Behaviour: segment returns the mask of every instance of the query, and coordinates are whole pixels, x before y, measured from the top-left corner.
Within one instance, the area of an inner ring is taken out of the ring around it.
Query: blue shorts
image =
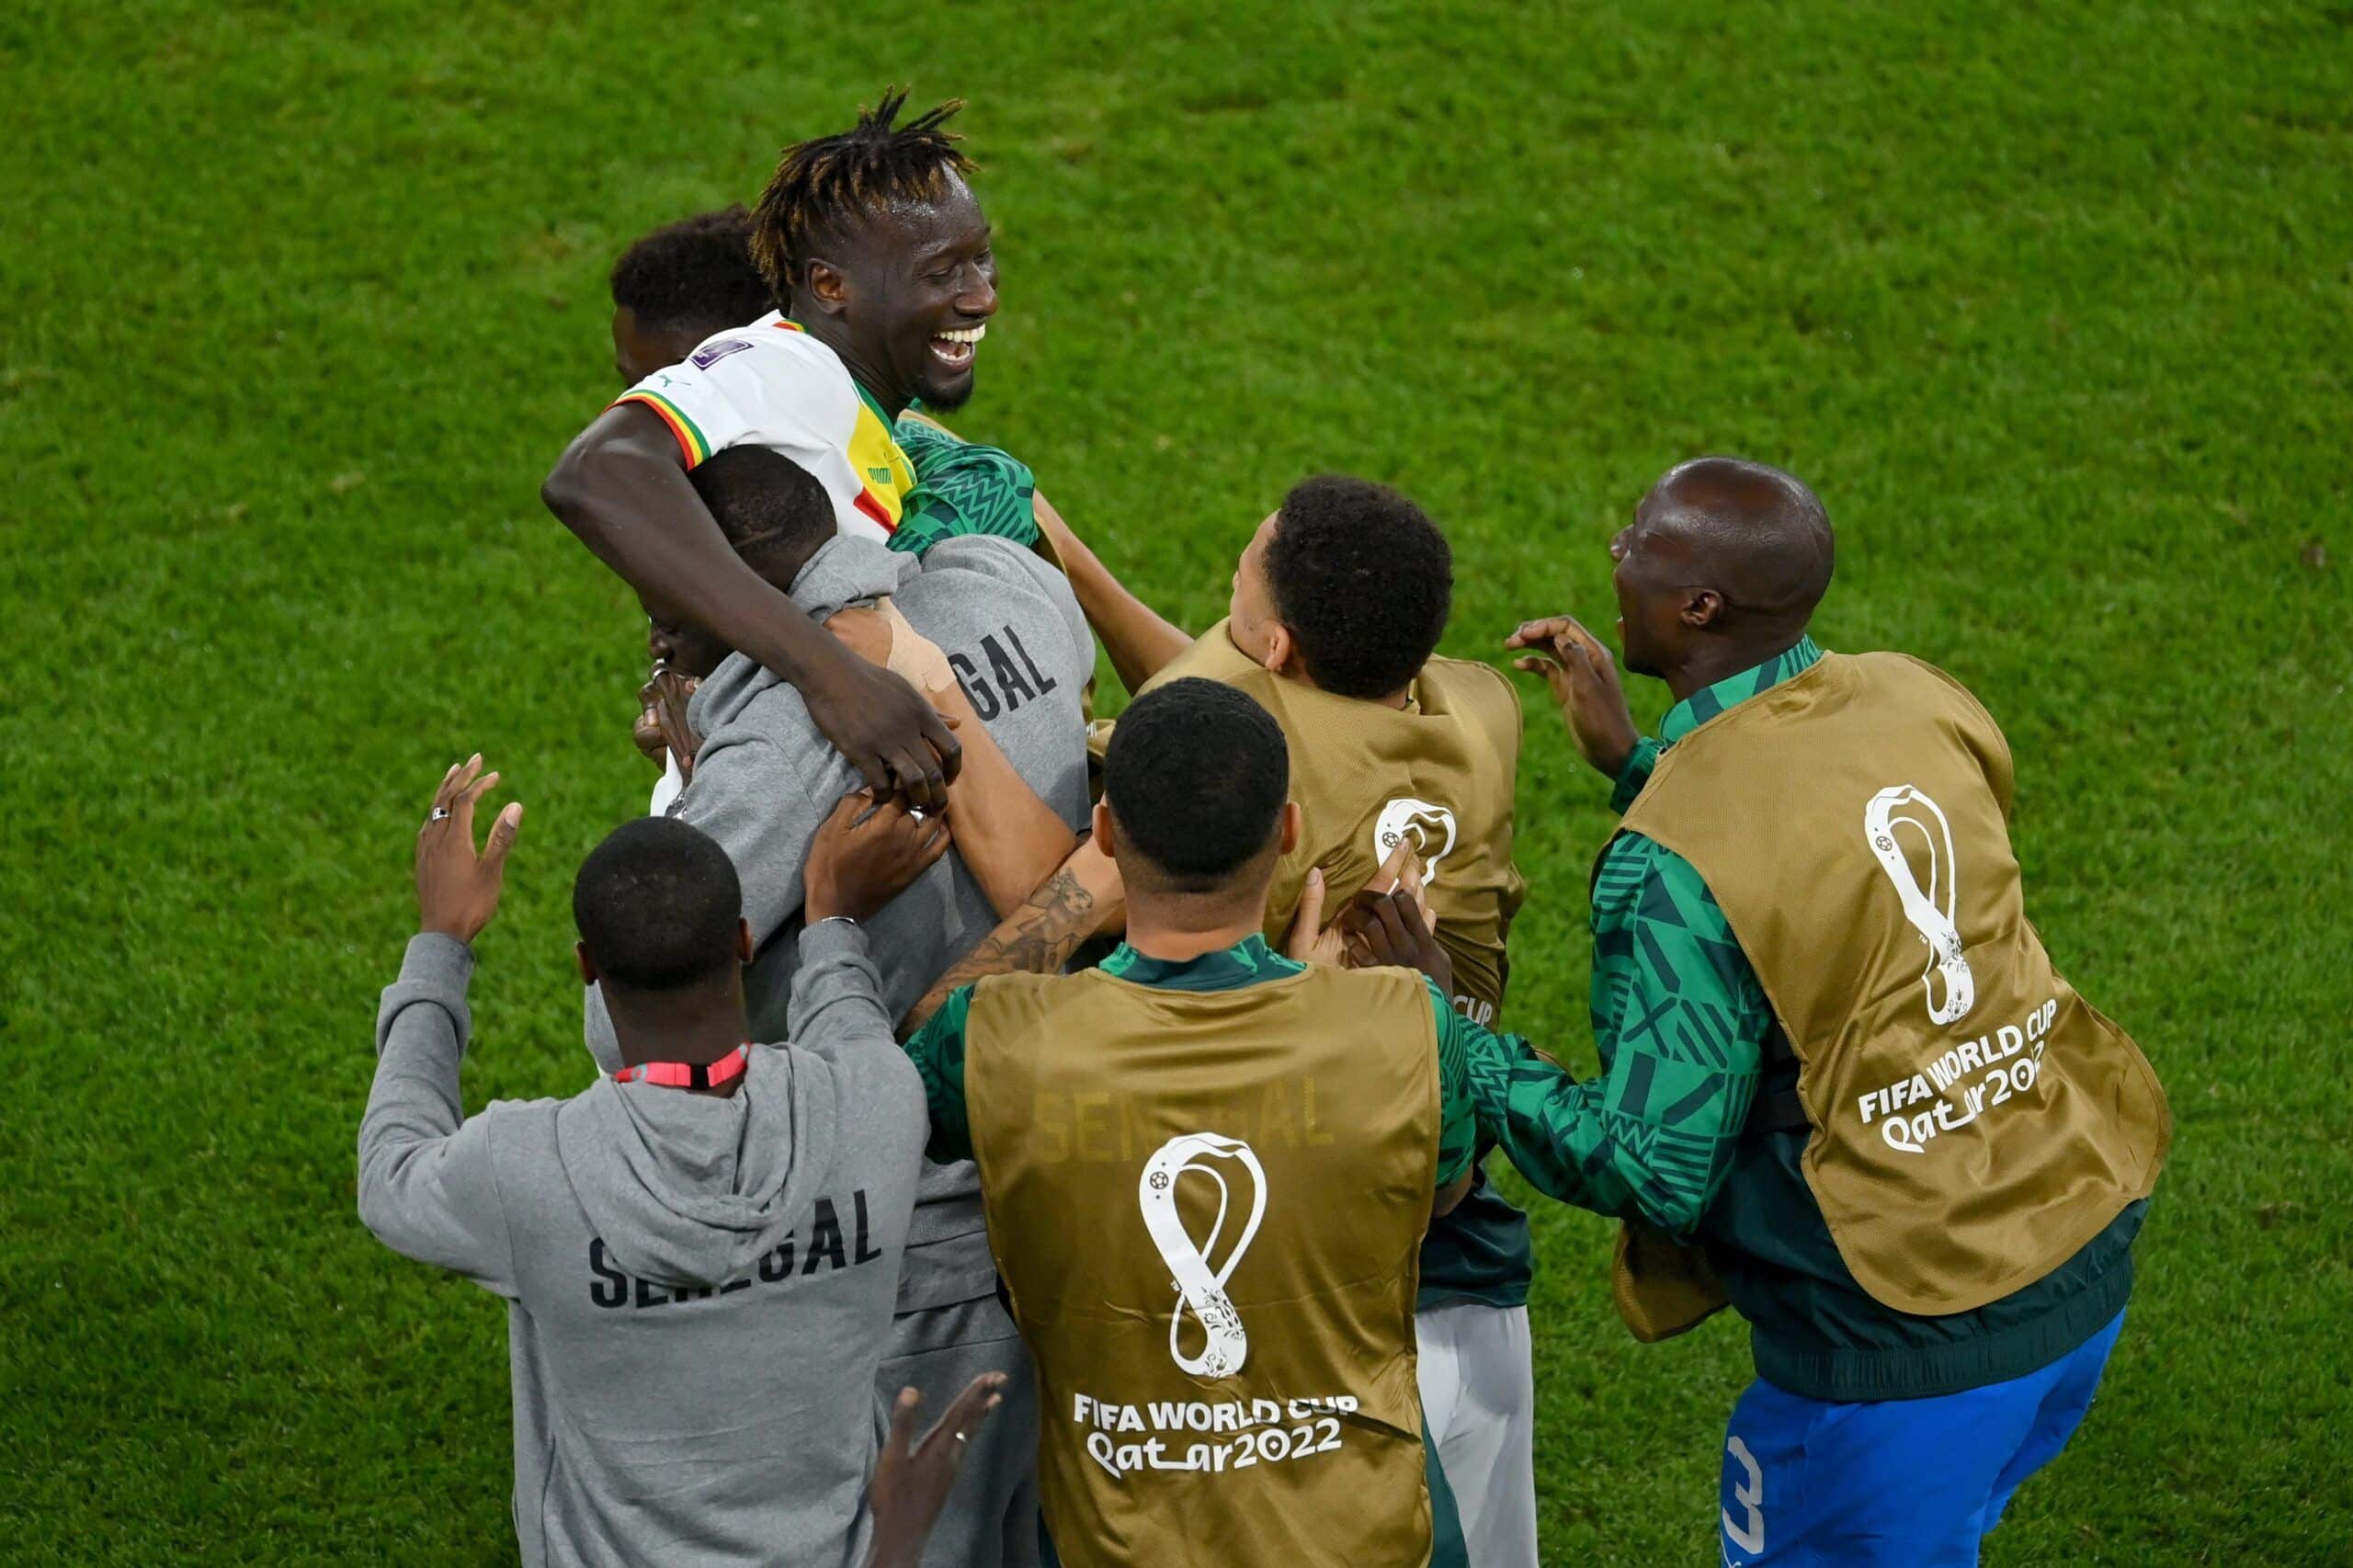
[[[1742,1395],[1729,1422],[1720,1491],[1722,1562],[1735,1566],[1938,1568],[1977,1563],[1980,1539],[1994,1528],[2018,1484],[2059,1452],[2084,1418],[2123,1323],[2123,1313],[2054,1364],[2023,1377],[1937,1398],[1842,1403],[1802,1398],[1758,1380]]]

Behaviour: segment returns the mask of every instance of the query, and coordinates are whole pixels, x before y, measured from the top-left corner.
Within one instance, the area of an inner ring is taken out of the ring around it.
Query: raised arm
[[[1124,891],[1115,864],[1089,837],[967,957],[947,971],[910,1010],[902,1022],[902,1033],[913,1032],[931,1018],[954,992],[985,976],[1017,970],[1047,973],[1061,969],[1079,945],[1124,910]]]
[[[421,926],[408,946],[398,981],[383,992],[377,1020],[378,1067],[358,1140],[358,1204],[361,1220],[381,1241],[404,1256],[456,1271],[510,1299],[517,1290],[507,1230],[492,1168],[487,1118],[463,1119],[459,1075],[471,1025],[465,994],[473,961],[471,944],[495,910],[506,857],[520,823],[521,806],[512,803],[498,813],[485,855],[475,856],[472,831],[474,804],[499,778],[482,772],[479,755],[445,774],[418,839],[415,869]]]
[[[1071,529],[1042,494],[1033,496],[1033,511],[1050,547],[1063,567],[1074,593],[1123,685],[1132,693],[1189,645],[1194,639],[1165,619],[1128,590]]]
[[[542,485],[542,502],[602,561],[650,599],[668,605],[779,675],[800,690],[817,725],[875,789],[903,789],[919,807],[942,806],[959,758],[956,741],[934,709],[901,678],[853,657],[735,555],[687,479],[676,440],[657,415],[640,403],[625,402],[605,410],[566,449]]]
[[[1499,1147],[1530,1183],[1554,1199],[1608,1215],[1643,1220],[1678,1237],[1695,1227],[1722,1183],[1754,1093],[1768,1011],[1752,975],[1744,989],[1721,979],[1707,952],[1718,935],[1665,917],[1634,937],[1634,946],[1655,956],[1596,1019],[1620,1044],[1604,1075],[1580,1082],[1517,1035],[1493,1033],[1446,1005],[1446,959],[1413,899],[1394,896],[1367,901],[1377,919],[1348,919],[1348,962],[1418,967],[1430,978],[1444,1108],[1439,1176],[1467,1168],[1475,1138]]]
[[[887,600],[876,608],[844,610],[827,621],[827,629],[870,661],[884,664],[916,686],[954,725],[962,747],[962,766],[949,792],[956,851],[1001,919],[1013,914],[1071,854],[1080,836],[1038,795],[1001,750],[938,646],[922,637]]]

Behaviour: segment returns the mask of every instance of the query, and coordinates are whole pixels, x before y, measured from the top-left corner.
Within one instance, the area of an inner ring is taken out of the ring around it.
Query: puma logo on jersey
[[[1455,816],[1449,808],[1412,797],[1399,797],[1389,801],[1381,810],[1375,824],[1373,855],[1376,863],[1384,862],[1401,843],[1410,843],[1421,865],[1425,881],[1435,881],[1438,865],[1454,846],[1457,830]]]

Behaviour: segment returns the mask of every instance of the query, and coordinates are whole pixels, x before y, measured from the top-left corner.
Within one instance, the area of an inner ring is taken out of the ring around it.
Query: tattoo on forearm
[[[903,1019],[903,1032],[911,1031],[928,1019],[954,990],[984,976],[1011,971],[1051,972],[1060,969],[1097,926],[1097,899],[1066,865],[1039,885],[1023,906],[1008,916],[965,958],[940,977]]]

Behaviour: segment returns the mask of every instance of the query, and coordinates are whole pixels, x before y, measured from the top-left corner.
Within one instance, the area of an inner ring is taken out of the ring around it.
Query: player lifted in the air
[[[954,490],[945,472],[926,497],[904,443],[953,438],[898,416],[916,399],[936,409],[957,408],[972,394],[978,346],[997,303],[990,227],[964,178],[972,165],[942,127],[955,102],[896,125],[904,95],[891,95],[847,131],[790,147],[752,213],[753,255],[785,308],[703,341],[687,358],[642,381],[574,440],[542,487],[549,507],[649,601],[666,604],[793,683],[819,725],[871,784],[904,789],[918,805],[943,805],[957,744],[936,711],[899,677],[854,656],[740,562],[686,480],[687,472],[716,449],[750,442],[781,451],[824,483],[842,531],[889,540],[905,527],[934,529],[933,505],[963,509],[965,526],[1019,534],[1027,529],[1028,472],[984,448],[972,454],[999,482]]]
[[[740,445],[770,448],[812,478],[838,533],[904,549],[953,534],[989,533],[1034,540],[1029,470],[1003,453],[901,415],[915,400],[953,410],[971,394],[977,345],[997,303],[988,225],[963,178],[971,165],[941,127],[954,103],[898,125],[902,97],[891,96],[847,131],[790,147],[748,219],[748,247],[770,293],[787,305],[681,343],[663,312],[634,307],[709,293],[740,297],[721,233],[698,279],[671,277],[661,289],[616,288],[616,360],[639,369],[666,349],[685,357],[641,378],[574,443],[546,483],[548,504],[638,591],[653,619],[657,661],[695,633],[710,664],[738,649],[797,687],[811,720],[870,782],[905,788],[919,804],[943,805],[956,749],[927,700],[915,718],[899,707],[909,687],[816,626],[784,590],[744,563],[688,477],[716,452]],[[928,1389],[982,1361],[1028,1385],[1028,1361],[994,1297],[976,1192],[935,1167],[922,1194],[919,1257],[905,1272],[889,1347],[893,1372]],[[932,1541],[930,1562],[1019,1565],[1035,1560],[1032,1438],[1015,1423],[996,1422],[980,1441]],[[684,705],[659,739],[676,763],[688,764],[699,742]]]

